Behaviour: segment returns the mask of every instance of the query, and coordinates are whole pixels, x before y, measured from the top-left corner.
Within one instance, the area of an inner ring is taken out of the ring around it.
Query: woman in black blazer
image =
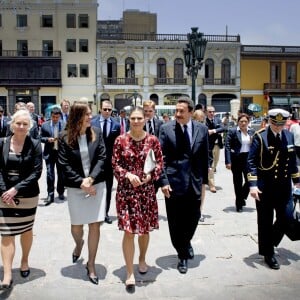
[[[65,131],[61,133],[58,146],[58,161],[63,172],[64,176],[64,183],[67,189],[68,205],[71,222],[71,231],[75,244],[75,248],[72,254],[72,260],[74,264],[79,258],[83,247],[84,224],[88,224],[88,261],[86,267],[88,278],[94,284],[98,284],[98,279],[95,268],[95,262],[100,236],[100,224],[105,220],[106,206],[106,190],[104,172],[104,164],[106,156],[105,151],[105,146],[100,128],[91,127],[91,122],[92,114],[87,102],[75,102],[71,107]]]
[[[28,135],[33,124],[28,110],[18,110],[12,117],[10,125],[12,131],[12,135],[0,139],[0,214],[1,249],[3,264],[4,276],[0,286],[1,290],[9,289],[13,283],[12,274],[12,266],[15,253],[15,236],[20,234],[20,239],[22,251],[22,256],[20,266],[20,273],[21,277],[28,277],[30,273],[28,259],[33,239],[33,234],[32,230],[34,223],[36,210],[40,192],[38,182],[42,172],[42,150],[40,141],[32,138]]]
[[[225,143],[225,162],[226,168],[232,171],[233,177],[233,181],[236,198],[236,212],[242,212],[243,208],[246,204],[245,200],[247,199],[249,192],[249,187],[247,177],[247,159],[253,134],[254,134],[255,130],[248,127],[250,119],[248,115],[243,113],[238,118],[237,128],[232,128],[228,131]]]

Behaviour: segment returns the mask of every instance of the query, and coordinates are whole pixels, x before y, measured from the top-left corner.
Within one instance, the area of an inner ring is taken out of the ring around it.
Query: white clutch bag
[[[155,169],[156,164],[156,160],[154,152],[151,148],[147,154],[146,159],[144,165],[143,172],[146,174],[148,174]]]

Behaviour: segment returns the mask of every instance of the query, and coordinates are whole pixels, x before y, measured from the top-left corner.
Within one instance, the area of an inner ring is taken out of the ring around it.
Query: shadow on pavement
[[[89,281],[89,279],[87,275],[86,264],[82,265],[83,259],[79,259],[76,264],[62,268],[61,270],[61,274],[65,277],[67,277],[75,279],[80,279],[85,281]],[[107,272],[106,268],[102,265],[96,264],[95,266],[97,277],[98,275],[99,280],[103,280],[106,278]]]

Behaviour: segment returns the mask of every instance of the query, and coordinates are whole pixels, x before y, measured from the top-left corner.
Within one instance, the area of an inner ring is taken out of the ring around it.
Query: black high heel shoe
[[[90,276],[90,273],[88,267],[88,262],[86,266],[87,274],[87,275],[90,281],[91,282],[96,285],[98,285],[99,281],[99,278],[96,276]]]
[[[82,245],[81,250],[79,255],[76,255],[74,252],[76,248],[74,250],[72,254],[72,261],[73,263],[77,262],[77,261],[79,258],[80,257],[84,242],[84,240],[82,240]]]
[[[26,270],[20,270],[20,273],[21,277],[25,278],[29,276],[30,274],[30,269]]]
[[[0,286],[0,290],[7,290],[12,288],[13,281],[12,278],[9,284],[5,284],[1,283]]]

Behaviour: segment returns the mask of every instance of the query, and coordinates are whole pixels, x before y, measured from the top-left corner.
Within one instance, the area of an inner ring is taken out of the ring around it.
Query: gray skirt
[[[106,182],[101,182],[95,185],[96,191],[96,196],[87,196],[83,190],[79,188],[73,188],[67,187],[67,193],[68,205],[70,216],[71,224],[74,225],[90,224],[91,223],[104,221],[106,213]]]
[[[2,236],[13,236],[21,234],[32,229],[34,223],[37,205],[38,205],[39,196],[28,198],[16,198],[16,202],[17,206],[16,207],[10,206],[5,203],[0,198],[0,232]]]

